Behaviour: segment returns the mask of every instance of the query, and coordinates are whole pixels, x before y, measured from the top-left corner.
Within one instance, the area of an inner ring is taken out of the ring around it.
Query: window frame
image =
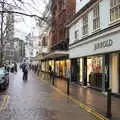
[[[82,32],[83,37],[84,36],[88,34],[88,13],[86,13],[85,15],[84,13],[82,20],[83,18],[83,23]]]
[[[75,40],[79,40],[79,30],[78,29],[74,31],[74,36]]]
[[[119,1],[117,0],[110,0],[110,22],[115,22],[119,20],[120,20],[120,0]]]
[[[96,5],[93,9],[93,31],[98,31],[96,30],[100,29],[100,16],[99,3],[97,4]]]

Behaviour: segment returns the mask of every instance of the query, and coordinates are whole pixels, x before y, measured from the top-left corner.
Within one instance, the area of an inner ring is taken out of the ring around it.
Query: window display
[[[103,69],[103,57],[101,56],[97,57],[91,57],[87,59],[87,82],[88,82],[90,86],[102,88],[102,84],[103,72],[102,73]]]
[[[67,75],[68,69],[70,69],[70,60],[57,60],[59,61],[55,61],[55,71],[57,76],[62,77],[66,77]]]

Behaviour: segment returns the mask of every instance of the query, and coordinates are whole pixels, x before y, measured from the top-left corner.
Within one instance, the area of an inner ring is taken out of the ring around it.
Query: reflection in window
[[[111,0],[111,3],[110,6],[111,4],[110,9],[110,21],[114,21],[120,18],[120,0]]]

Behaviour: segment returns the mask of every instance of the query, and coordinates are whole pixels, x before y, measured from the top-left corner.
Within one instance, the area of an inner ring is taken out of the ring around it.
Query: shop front
[[[49,66],[51,66],[53,72],[54,68],[54,60],[45,60],[41,62],[41,70],[44,72],[49,73]]]
[[[53,72],[54,70],[54,60],[48,60],[48,73],[49,71],[49,66],[51,66]]]
[[[83,80],[83,59],[82,58],[78,58],[77,61],[77,82],[81,84],[82,84]]]
[[[81,85],[85,85],[83,84],[86,83],[88,84],[86,85],[93,87],[102,89],[102,84],[104,77],[105,74],[103,73],[104,69],[104,64],[103,66],[104,61],[103,63],[104,56],[100,55],[102,56],[96,56],[86,57],[86,70],[87,68],[86,73],[87,71],[86,78],[86,82],[84,80],[84,76],[82,75],[85,75],[85,71],[84,73],[85,67],[83,61],[84,63],[84,59],[82,58],[77,58],[77,67],[76,65],[77,72],[76,74],[77,78],[77,82],[81,84]]]
[[[88,57],[87,60],[87,82],[89,86],[98,88],[102,89],[102,81],[104,85],[104,81],[103,80],[105,75],[104,70],[103,56],[95,56],[93,57]]]
[[[64,60],[56,60],[55,63],[55,72],[57,77],[66,78],[67,76],[67,74],[70,69],[70,60],[66,59]]]
[[[41,71],[44,72],[46,71],[46,67],[44,66],[46,66],[46,62],[44,61],[42,61],[41,64]]]
[[[102,33],[101,33],[91,37],[87,37],[84,41],[81,41],[71,44],[69,48],[70,52],[70,56],[72,68],[72,73],[71,71],[73,81],[79,81],[83,85],[91,87],[97,89],[104,90],[102,91],[109,89],[107,88],[111,88],[113,93],[120,93],[120,31],[113,32],[112,29],[108,32],[110,33],[104,31],[103,36]]]
[[[55,74],[56,77],[66,78],[67,76],[68,70],[70,70],[70,64],[71,64],[69,59],[68,58],[68,51],[53,51],[55,52],[51,52],[51,53],[46,55],[45,58],[44,63],[43,61],[43,66],[42,67],[44,71],[49,72],[49,66],[51,66],[52,70]]]

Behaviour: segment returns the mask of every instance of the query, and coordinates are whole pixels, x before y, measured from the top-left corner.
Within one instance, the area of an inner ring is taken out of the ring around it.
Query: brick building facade
[[[51,9],[52,15],[52,50],[62,50],[60,49],[65,50],[69,48],[67,48],[68,40],[68,32],[66,26],[67,22],[68,23],[75,12],[75,5],[76,1],[74,0],[52,0],[52,5]]]

